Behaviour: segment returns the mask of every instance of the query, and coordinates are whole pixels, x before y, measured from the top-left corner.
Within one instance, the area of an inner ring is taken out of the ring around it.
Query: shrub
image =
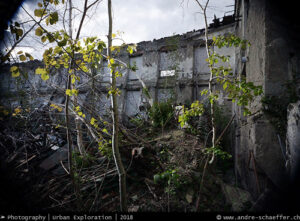
[[[174,109],[171,100],[166,101],[168,102],[155,102],[148,112],[149,117],[154,128],[164,128],[168,127],[174,123]]]

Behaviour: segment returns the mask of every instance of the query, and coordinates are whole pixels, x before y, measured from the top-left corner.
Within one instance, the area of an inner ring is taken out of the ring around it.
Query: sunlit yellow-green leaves
[[[136,51],[136,45],[128,45],[127,50],[127,51],[129,54],[133,54],[134,51]]]
[[[98,129],[99,127],[97,123],[96,124],[97,120],[96,119],[92,117],[90,121],[90,123],[94,128]]]
[[[80,106],[75,106],[77,107],[74,107],[75,112],[79,115],[77,116],[83,117],[81,118],[86,118],[86,116],[81,110]]]
[[[12,66],[10,69],[11,74],[12,72],[12,77],[15,78],[20,76],[20,71],[18,67],[16,66]]]
[[[228,85],[228,81],[226,81],[225,83],[224,81],[223,88],[225,91]]]
[[[41,8],[43,9],[35,9],[34,11],[34,15],[37,17],[41,17],[47,14],[45,10],[46,9]]]
[[[74,89],[66,89],[66,93],[65,91],[66,95],[71,96],[75,95],[76,97],[78,94],[78,90]]]
[[[41,75],[42,80],[44,80],[44,81],[48,80],[50,76],[49,75],[49,71],[47,69],[43,68],[38,68],[35,70],[35,74]]]
[[[30,54],[26,52],[25,53],[22,51],[21,51],[17,52],[17,53],[19,57],[20,61],[33,60],[34,59],[31,54]]]
[[[82,45],[80,41],[71,40],[67,33],[63,30],[52,32],[46,32],[40,28],[36,28],[36,35],[40,37],[43,43],[48,40],[50,43],[56,41],[57,45],[53,48],[45,49],[43,56],[43,61],[45,65],[45,70],[49,70],[51,67],[60,68],[62,65],[65,69],[69,69],[69,74],[71,74],[71,83],[74,84],[78,81],[80,81],[80,77],[76,76],[76,71],[82,71],[88,73],[91,67],[99,67],[102,61],[102,57],[101,52],[106,47],[105,43],[96,37],[91,37],[83,39],[84,45]],[[47,74],[39,69],[37,73],[40,73],[44,79],[49,77],[49,73]],[[55,22],[58,18],[58,16],[55,12],[49,15]],[[76,61],[73,57],[75,53],[82,56],[76,56]],[[69,91],[66,92],[70,95],[76,94]],[[73,59],[72,68],[70,65]],[[49,25],[51,22],[49,19]],[[114,60],[111,61],[114,62]],[[120,76],[120,74],[117,75]]]
[[[215,35],[212,39],[213,41],[213,45],[217,46],[219,48],[225,47],[229,47],[233,46],[235,47],[239,47],[243,49],[246,49],[247,45],[249,48],[250,44],[247,40],[242,39],[238,37],[233,34],[231,34],[224,36],[225,35],[221,35],[217,37]]]
[[[24,53],[23,51],[19,51],[17,54],[19,57],[20,61],[33,60],[33,57],[31,56],[32,55],[26,52]],[[15,66],[12,66],[10,69],[11,75],[14,79],[15,78],[20,76],[20,71],[19,67]]]
[[[103,128],[105,129],[102,129],[102,132],[108,134],[109,134],[107,130],[108,129]]]
[[[58,0],[43,0],[45,5],[45,1],[46,2],[56,5],[60,4],[60,1]],[[62,0],[61,3],[64,4],[65,2],[65,0]]]
[[[114,95],[112,94],[120,95],[121,93],[121,91],[117,88],[113,89],[115,88],[110,87],[109,92],[108,90],[108,95]]]
[[[41,39],[42,42],[45,43],[47,39],[47,37],[46,36],[42,36]]]
[[[80,111],[76,113],[83,118],[87,117],[86,116],[83,112]]]
[[[115,62],[114,58],[110,58],[109,61],[109,62],[112,66]]]
[[[20,55],[19,57],[21,61],[26,61],[26,57],[24,55]]]
[[[34,60],[33,56],[31,54],[27,53],[25,53],[25,55],[28,59],[33,60]]]
[[[57,105],[52,103],[50,106],[51,107],[56,110],[60,112],[62,111],[62,108],[61,107]]]
[[[56,12],[52,12],[54,13],[50,13],[49,17],[47,17],[45,23],[46,21],[46,25],[49,25],[50,22],[50,26],[51,25],[55,24],[58,20],[58,13]]]
[[[40,36],[42,36],[44,32],[42,28],[40,27],[38,27],[35,31],[35,35]]]
[[[190,109],[186,108],[183,106],[182,105],[183,112],[184,113],[180,115],[178,119],[178,121],[182,128],[191,118],[192,117],[199,116],[203,114],[204,112],[204,108],[203,104],[198,101],[196,101],[192,103]]]
[[[95,124],[97,120],[96,119],[92,117],[90,121],[90,124],[93,125]]]
[[[75,75],[76,74],[71,74],[71,83],[74,84],[75,84],[76,80],[79,81],[80,81],[80,77]],[[74,72],[70,69],[69,72],[70,73]]]

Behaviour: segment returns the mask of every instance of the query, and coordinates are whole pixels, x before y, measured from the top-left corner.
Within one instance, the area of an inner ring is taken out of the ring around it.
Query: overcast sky
[[[124,31],[124,40],[129,43],[136,43],[145,40],[151,40],[156,39],[174,34],[174,33],[179,34],[195,29],[199,29],[204,27],[203,19],[200,13],[199,6],[195,4],[194,0],[185,1],[179,0],[113,0],[114,30]],[[95,32],[98,34],[103,34],[103,32],[107,32],[107,16],[105,4],[100,6],[95,16],[94,22],[88,23],[88,29],[87,27],[88,34],[92,34]],[[233,0],[211,0],[210,7],[208,11],[210,19],[211,19],[215,13],[217,16],[222,17],[226,11],[233,10],[233,7],[225,7],[228,5],[233,5]]]
[[[200,9],[194,0],[112,0],[113,10],[113,32],[116,33],[118,31],[123,32],[122,37],[126,43],[136,43],[149,40],[157,39],[175,34],[181,34],[195,29],[199,29],[204,27],[203,15],[199,13]],[[93,7],[89,13],[89,17],[85,21],[82,32],[81,37],[92,36],[97,36],[106,41],[106,35],[108,31],[107,4],[107,0],[103,0],[95,7]],[[214,14],[218,17],[222,17],[226,14],[232,14],[234,0],[210,0],[208,11],[208,16],[210,23],[213,18]],[[22,45],[21,49],[30,52],[34,54],[38,53],[36,49],[28,47],[33,42],[29,37]],[[24,3],[25,8],[32,13],[37,4],[37,0],[29,0]],[[79,9],[83,9],[84,0],[73,0],[75,6]],[[77,16],[74,23],[73,28],[76,29],[80,15],[79,10],[74,10],[74,16]],[[21,8],[17,16],[24,20],[26,16]],[[88,1],[93,3],[93,0]]]

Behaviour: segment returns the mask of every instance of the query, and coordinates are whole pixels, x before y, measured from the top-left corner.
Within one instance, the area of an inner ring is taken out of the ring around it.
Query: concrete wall
[[[292,80],[297,82],[299,66],[299,44],[295,39],[298,35],[293,23],[288,17],[284,15],[283,4],[276,1],[262,0],[236,0],[236,12],[240,19],[236,27],[236,31],[237,35],[250,41],[251,45],[250,49],[245,51],[236,51],[236,64],[237,72],[244,74],[248,80],[263,86],[265,96],[284,96],[287,81]],[[269,118],[261,111],[262,103],[257,99],[251,106],[251,110],[256,115],[246,118],[241,115],[241,108],[235,107],[235,110],[239,117],[235,122],[235,133],[233,138],[235,141],[235,165],[236,173],[243,186],[251,192],[254,198],[258,198],[262,193],[273,186],[282,190],[289,184],[289,180],[287,176],[288,172],[285,164],[284,141],[281,148],[278,134],[271,123]],[[241,62],[242,57],[248,58],[246,63]]]
[[[205,60],[207,57],[204,42],[204,30],[199,30],[180,35],[144,42],[140,42],[137,46],[137,51],[132,55],[122,52],[118,58],[126,64],[135,65],[137,69],[136,73],[132,71],[124,68],[119,70],[123,75],[117,79],[117,84],[121,91],[121,95],[118,98],[119,110],[122,115],[122,119],[126,122],[129,118],[139,116],[137,115],[145,116],[145,112],[141,108],[147,101],[142,91],[142,86],[139,78],[146,84],[151,95],[155,101],[165,101],[172,98],[175,104],[182,104],[189,103],[196,99],[200,99],[200,91],[208,86],[209,70]],[[35,98],[30,100],[33,101],[43,99],[46,103],[50,97],[52,102],[64,102],[64,90],[66,83],[66,79],[65,70],[61,69],[52,71],[50,79],[45,82],[40,79],[40,76],[34,74],[35,67],[41,66],[41,62],[37,61],[19,64],[24,73],[28,73],[28,77],[25,85],[20,82],[19,89],[24,91],[27,95],[32,94],[36,94]],[[83,105],[91,100],[98,105],[99,104],[98,110],[101,115],[105,115],[109,112],[110,102],[107,98],[107,90],[110,80],[110,75],[107,65],[107,61],[103,60],[101,67],[96,70],[91,70],[95,80],[88,81],[89,77],[83,73],[81,75],[81,80],[78,84],[79,94],[79,104]],[[16,80],[10,77],[9,66],[4,66],[1,71],[1,90],[3,95],[13,94],[17,91]],[[226,33],[234,33],[234,24],[230,23],[215,27],[210,29],[210,37]],[[15,107],[21,104],[12,96],[1,96],[1,103],[5,104],[15,99],[15,103],[10,104]],[[232,65],[234,62],[234,56],[235,52],[233,48],[229,48],[221,52],[232,57]],[[161,76],[161,71],[175,70],[174,76],[165,77]],[[92,92],[91,87],[96,93]],[[56,89],[56,86],[61,87]]]

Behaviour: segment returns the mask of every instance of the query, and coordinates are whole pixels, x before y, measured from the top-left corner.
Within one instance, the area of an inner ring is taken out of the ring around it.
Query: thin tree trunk
[[[83,142],[82,127],[81,129],[82,124],[79,118],[77,116],[75,119],[75,126],[77,137],[77,149],[81,155],[85,155],[85,152]],[[88,0],[85,0],[83,14],[80,23],[76,36],[76,41],[79,40],[80,34],[84,19],[86,15],[87,7]],[[72,0],[69,0],[70,11],[69,16],[69,33],[71,39],[72,37]],[[78,100],[77,96],[73,96],[72,98],[73,104],[75,107],[78,106]],[[73,55],[74,57],[74,53],[73,51]],[[72,65],[71,68],[73,69]],[[74,63],[73,61],[72,64]]]
[[[68,159],[69,173],[72,180],[74,180],[73,164],[72,159],[72,141],[70,133],[69,122],[69,97],[68,95],[64,95],[66,96],[65,107],[65,112],[66,130],[67,139],[68,151]],[[68,76],[66,89],[70,89],[71,84],[71,80],[70,76]]]
[[[66,130],[67,135],[68,153],[68,159],[69,173],[71,177],[72,181],[74,181],[73,163],[72,160],[72,142],[69,125],[69,95],[66,94],[65,108],[65,112]],[[72,24],[71,26],[72,10],[71,8],[72,4],[72,0],[69,0],[70,7],[69,12],[69,20],[70,18],[69,27],[69,34],[72,34]],[[67,82],[66,90],[71,89],[71,79],[70,75],[68,75]]]
[[[212,99],[210,107],[211,113],[212,134],[212,147],[215,147],[216,143],[215,144],[216,138],[216,133],[215,114],[215,101],[216,100]],[[206,46],[207,56],[210,57],[210,52],[208,38],[208,25],[206,11],[206,6],[204,12],[205,26],[205,42]],[[213,96],[213,73],[211,65],[210,67],[210,71],[209,88],[209,92],[210,96]],[[215,155],[213,151],[211,160],[209,161],[210,165],[214,160]],[[207,2],[208,5],[209,0]]]
[[[117,87],[116,86],[116,78],[114,68],[112,68],[112,70],[111,83],[113,92],[111,94],[112,116],[113,123],[112,146],[113,155],[114,159],[117,169],[119,177],[119,182],[120,204],[120,209],[123,213],[127,211],[127,204],[126,181],[126,172],[123,165],[120,154],[118,144],[118,124],[119,126],[117,99],[117,95],[115,92]],[[112,57],[112,53],[111,49],[112,43],[112,9],[111,0],[108,0],[108,13],[109,21],[108,42],[107,53],[109,58],[108,63]]]
[[[198,4],[202,10],[204,19],[205,21],[205,42],[207,55],[209,58],[211,54],[209,46],[208,31],[208,25],[207,16],[206,11],[207,13],[207,8],[209,1],[209,0],[206,1],[205,6],[204,6],[197,0],[195,0]],[[215,147],[216,143],[216,132],[215,113],[215,101],[212,99],[210,107],[211,113],[212,134],[212,147]],[[212,65],[209,65],[210,70],[209,89],[209,95],[212,96],[213,94],[213,74]],[[215,155],[215,154],[213,151],[211,160],[209,162],[210,164],[213,163]]]
[[[81,155],[85,155],[85,151],[83,143],[83,138],[81,126],[82,126],[80,119],[76,117],[75,120],[75,125],[77,133],[77,146],[79,151]],[[84,7],[83,15],[82,16],[78,30],[77,34],[76,35],[76,41],[78,41],[80,36],[81,29],[83,24],[83,22],[85,18],[87,10],[88,10],[87,7],[88,0],[85,0]],[[73,97],[74,106],[76,107],[78,104],[78,99],[76,95],[75,97]],[[73,31],[71,30],[70,30],[71,32]],[[71,4],[70,7],[72,6]],[[71,0],[70,1],[71,3]]]

